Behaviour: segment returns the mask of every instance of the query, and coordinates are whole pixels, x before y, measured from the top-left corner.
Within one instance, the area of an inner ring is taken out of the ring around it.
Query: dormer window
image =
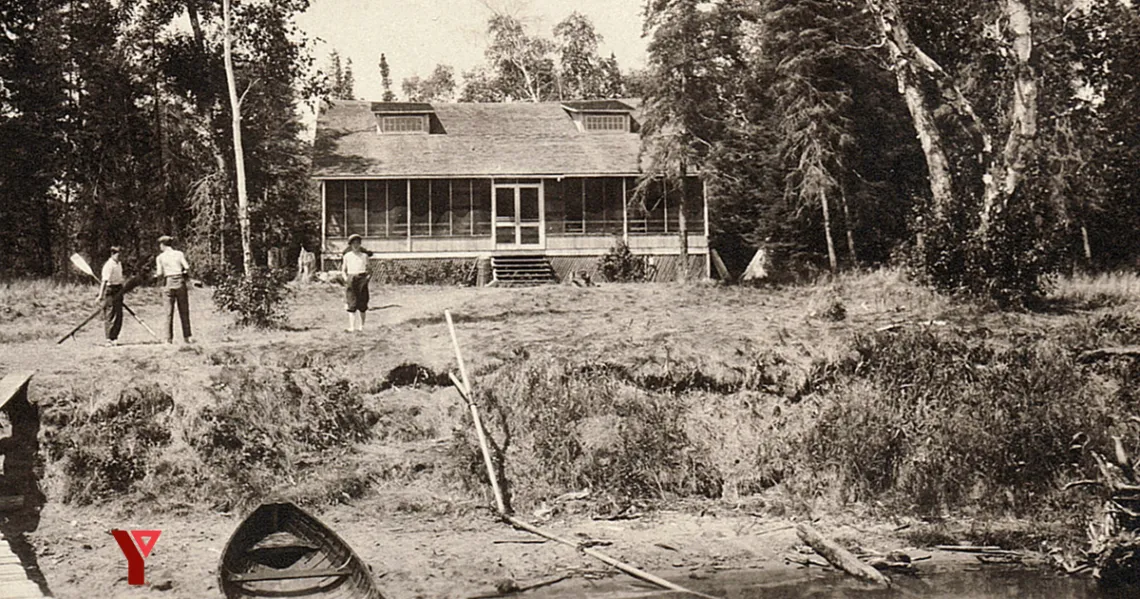
[[[627,114],[592,114],[588,113],[584,115],[584,130],[590,131],[629,132],[630,129],[628,121],[629,117]]]
[[[428,119],[427,115],[407,115],[391,116],[385,115],[379,117],[379,129],[380,133],[423,133],[428,132]]]
[[[585,101],[567,101],[562,103],[562,107],[568,112],[578,130],[584,132],[625,133],[635,132],[631,126],[631,113],[633,109],[628,105],[620,101],[614,100],[587,100]]]
[[[377,132],[381,134],[394,134],[431,133],[431,116],[434,112],[434,108],[430,104],[424,103],[392,102],[377,102],[372,104],[372,111],[376,118]]]

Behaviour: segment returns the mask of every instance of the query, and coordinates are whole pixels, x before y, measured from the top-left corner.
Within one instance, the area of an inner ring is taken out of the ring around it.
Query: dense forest
[[[499,13],[489,18],[483,64],[462,74],[443,64],[392,89],[383,40],[376,40],[379,66],[354,65],[334,55],[321,61],[294,21],[310,0],[234,0],[232,64],[241,119],[233,119],[223,58],[225,32],[221,0],[31,0],[0,6],[0,223],[0,277],[61,275],[71,251],[102,255],[110,244],[123,245],[136,260],[152,255],[151,238],[173,231],[207,272],[242,264],[232,123],[240,120],[253,255],[262,262],[269,247],[314,247],[318,229],[300,111],[330,97],[353,98],[353,68],[380,68],[387,100],[494,102],[640,96],[644,101],[643,147],[653,161],[652,176],[674,177],[700,170],[712,183],[714,244],[737,270],[759,246],[806,258],[832,270],[892,262],[909,264],[940,289],[971,291],[1016,304],[1040,294],[1049,275],[1077,267],[1103,269],[1132,266],[1140,246],[1140,117],[1132,108],[1140,93],[1140,16],[1134,4],[1117,0],[906,1],[902,0],[647,0],[644,9],[649,64],[642,72],[622,71],[615,56],[604,56],[590,16],[572,13],[548,32],[531,32],[519,19]]]

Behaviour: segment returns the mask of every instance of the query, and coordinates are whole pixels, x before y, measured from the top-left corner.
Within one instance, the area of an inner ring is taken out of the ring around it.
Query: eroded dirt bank
[[[607,569],[564,546],[537,543],[491,518],[486,482],[459,396],[445,384],[455,362],[442,312],[451,309],[517,511],[570,537],[602,541],[612,555],[683,582],[747,568],[783,568],[794,543],[793,519],[822,518],[818,525],[846,543],[880,551],[963,540],[1038,548],[1040,540],[1061,538],[1081,526],[1083,502],[1040,490],[1080,471],[1065,452],[1075,426],[1102,441],[1125,421],[1128,366],[1084,367],[1073,362],[1073,351],[1140,335],[1128,300],[1078,297],[1053,313],[1003,316],[949,303],[900,280],[896,273],[875,273],[824,286],[774,290],[660,285],[525,289],[377,288],[377,305],[397,304],[372,314],[364,334],[344,333],[338,288],[318,286],[299,291],[288,331],[231,330],[201,289],[192,296],[197,345],[154,345],[140,327],[127,326],[121,348],[102,348],[95,328],[60,346],[53,342],[83,310],[29,299],[0,318],[0,370],[37,369],[32,398],[43,407],[46,508],[33,540],[46,581],[58,597],[125,596],[159,592],[174,597],[214,597],[220,549],[248,507],[272,496],[295,500],[319,515],[373,565],[389,597],[469,597],[508,577],[521,583],[570,572],[582,586]],[[109,528],[156,528],[164,531],[147,568],[153,587],[130,589]],[[145,320],[160,322],[158,295],[142,289],[130,303]],[[1044,430],[1012,446],[993,431]],[[933,411],[926,420],[911,419],[918,404]],[[1030,463],[1023,453],[1038,452],[1049,459]],[[894,377],[894,372],[935,373],[925,377]]]

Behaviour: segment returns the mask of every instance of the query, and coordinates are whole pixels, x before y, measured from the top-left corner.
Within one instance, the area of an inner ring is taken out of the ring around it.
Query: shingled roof
[[[453,176],[621,175],[638,173],[640,137],[635,133],[603,133],[579,131],[566,108],[561,103],[458,103],[421,105],[424,112],[432,112],[432,134],[381,134],[377,132],[375,108],[382,105],[366,101],[337,101],[326,103],[318,118],[313,163],[313,178],[385,176],[390,177]],[[637,103],[626,101],[627,106],[636,110]]]

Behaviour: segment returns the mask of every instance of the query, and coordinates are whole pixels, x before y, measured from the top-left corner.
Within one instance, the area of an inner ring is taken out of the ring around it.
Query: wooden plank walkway
[[[8,416],[12,429],[12,435],[3,439],[8,442],[2,446],[4,459],[2,477],[6,487],[15,486],[19,490],[21,482],[26,482],[27,474],[23,472],[30,463],[31,456],[24,454],[34,453],[34,436],[38,426],[34,429],[28,429],[28,418],[35,413],[28,402],[27,388],[33,372],[13,372],[0,379],[0,410]],[[23,563],[13,550],[7,537],[0,531],[0,599],[41,599],[46,597],[39,586],[29,578]],[[24,506],[24,496],[18,495],[0,496],[0,511],[18,510]]]
[[[11,549],[7,539],[0,533],[0,599],[42,599],[47,596],[42,593],[40,587],[30,580],[20,560]]]

